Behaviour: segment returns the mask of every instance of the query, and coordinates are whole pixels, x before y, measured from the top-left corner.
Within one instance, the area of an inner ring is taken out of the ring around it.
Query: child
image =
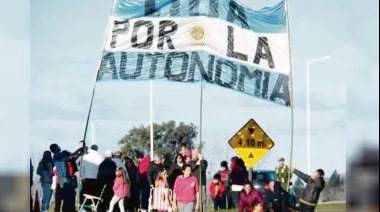
[[[154,196],[160,198],[156,201],[157,200],[154,200],[154,204],[157,206],[154,208],[159,208],[161,209],[157,211],[160,212],[165,212],[169,210],[171,210],[170,205],[169,194],[168,189],[167,178],[168,176],[166,170],[159,172],[158,177],[155,183],[155,188],[156,188],[155,192],[160,192],[155,194]]]
[[[164,170],[159,172],[158,177],[155,183],[155,188],[159,188],[163,189],[168,188],[167,181],[167,175],[168,177],[166,170]]]
[[[264,212],[263,205],[262,207],[261,203],[256,202],[253,204],[254,208],[253,212]]]
[[[128,187],[127,181],[125,175],[125,173],[122,167],[118,167],[116,173],[116,177],[113,188],[114,194],[114,195],[110,203],[109,212],[113,212],[113,209],[116,203],[119,203],[120,212],[125,212],[124,205],[124,199],[127,195],[127,191]]]
[[[219,174],[215,174],[214,177],[213,181],[210,185],[210,187],[209,189],[213,200],[214,206],[214,210],[216,211],[219,209],[223,209],[222,199],[224,196],[225,188],[224,184],[220,181],[221,177]]]
[[[190,151],[188,150],[185,143],[184,142],[181,146],[181,149],[179,153],[181,155],[184,157],[191,157]]]
[[[178,209],[179,212],[189,212],[198,211],[199,209],[199,185],[197,179],[193,176],[191,176],[192,169],[190,165],[186,164],[182,167],[183,175],[178,177],[175,182],[173,194],[173,204],[172,208],[174,212]]]

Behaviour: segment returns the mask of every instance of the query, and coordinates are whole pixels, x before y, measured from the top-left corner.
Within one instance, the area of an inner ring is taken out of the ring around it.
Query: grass
[[[317,211],[321,212],[326,211],[330,212],[341,211],[346,211],[346,204],[328,204],[324,205],[319,205],[316,210]],[[49,212],[54,212],[54,206],[52,206],[51,208],[50,206]],[[230,211],[219,211],[222,212],[236,212],[236,210],[232,210]]]

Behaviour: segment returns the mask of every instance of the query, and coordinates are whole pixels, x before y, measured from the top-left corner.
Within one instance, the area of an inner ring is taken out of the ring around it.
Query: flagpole
[[[294,143],[294,118],[293,89],[293,73],[292,66],[291,47],[290,27],[289,20],[289,15],[288,4],[288,0],[284,0],[286,17],[286,21],[288,37],[289,53],[289,54],[290,80],[289,87],[290,85],[289,95],[290,99],[291,115],[291,146],[290,161],[290,165],[294,164],[293,163]],[[289,173],[288,176],[287,186],[287,190],[289,190],[289,186],[291,177],[291,173]],[[291,172],[290,170],[289,168],[289,172]]]
[[[101,68],[103,55],[108,37],[108,33],[110,28],[110,24],[108,24],[108,25],[101,55],[100,60],[97,67],[95,76],[93,89],[92,92],[92,96],[90,102],[89,109],[86,121],[85,129],[83,138],[84,148],[86,147],[86,142],[87,132],[91,115],[92,108],[95,94],[99,73]],[[80,209],[80,193],[81,177],[82,167],[84,152],[81,152],[80,160],[79,165],[78,181],[77,196],[76,200],[77,204],[77,211],[81,210]],[[110,13],[111,14],[115,0],[113,0]]]
[[[149,93],[150,97],[150,154],[151,160],[153,160],[154,154],[154,144],[153,129],[154,131],[153,124],[153,80],[150,80],[150,89]]]

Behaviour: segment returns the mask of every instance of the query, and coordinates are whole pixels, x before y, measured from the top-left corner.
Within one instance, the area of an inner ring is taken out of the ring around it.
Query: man
[[[101,192],[101,188],[99,182],[97,178],[99,169],[99,165],[101,164],[103,160],[101,155],[98,152],[98,146],[96,145],[92,145],[89,150],[88,154],[84,155],[83,158],[83,165],[81,170],[81,174],[83,189],[83,193],[95,196],[99,196]]]
[[[220,170],[215,174],[217,174],[221,176],[221,182],[224,184],[225,188],[225,193],[222,200],[222,204],[221,208],[224,209],[226,209],[227,207],[225,206],[228,206],[228,211],[232,209],[232,200],[230,184],[230,171],[228,167],[228,163],[227,161],[223,161],[222,163],[221,161],[221,166]]]
[[[271,181],[269,184],[269,189],[274,193],[274,197],[272,201],[273,211],[276,212],[289,212],[290,208],[290,197],[288,192],[284,189],[282,187],[280,182]]]
[[[277,181],[281,183],[282,188],[287,191],[288,191],[288,183],[292,177],[291,173],[290,172],[289,168],[286,164],[285,166],[285,160],[284,158],[280,158],[279,161],[279,166],[275,169],[277,180]]]
[[[57,185],[55,191],[55,196],[54,194],[55,200],[55,205],[54,212],[60,212],[61,210],[61,206],[64,195],[63,194],[63,190],[60,186],[58,177],[56,180]],[[69,177],[72,178],[74,175],[74,170],[71,162],[66,163],[68,164]],[[57,178],[57,171],[56,166],[53,170],[53,176],[54,174]]]
[[[300,198],[300,202],[299,209],[300,207],[300,212],[314,212],[318,202],[321,193],[325,187],[324,172],[322,169],[318,169],[314,174],[312,177],[303,173],[291,166],[290,167],[291,172],[295,174],[302,180],[307,184],[301,199]]]
[[[154,188],[155,187],[155,183],[158,177],[159,172],[164,170],[162,163],[162,157],[158,155],[155,155],[153,161],[150,163],[147,174],[147,178],[150,188]]]
[[[113,184],[116,177],[116,171],[117,167],[115,163],[112,159],[112,151],[108,150],[105,154],[105,159],[100,163],[98,173],[97,179],[98,179],[100,184],[103,189],[104,185],[106,186],[103,195],[103,200],[100,205],[99,204],[101,210],[105,211],[109,204],[113,196]]]
[[[142,153],[138,152],[136,154],[139,161],[138,170],[139,168],[139,185],[141,193],[141,206],[142,212],[145,212],[148,208],[149,204],[150,188],[148,181],[147,173],[150,165],[150,157],[148,156],[143,157],[145,156]],[[140,207],[140,205],[136,205],[138,206],[139,209]]]
[[[54,154],[53,159],[55,166],[57,170],[57,175],[63,194],[63,203],[62,210],[66,212],[74,212],[76,211],[75,204],[75,188],[74,186],[76,182],[74,181],[76,180],[71,177],[70,177],[68,164],[73,158],[77,158],[79,154],[83,151],[83,147],[79,149],[73,154],[65,150],[61,151],[60,147],[56,144],[52,144],[50,147],[51,152]]]
[[[191,160],[190,165],[192,168],[192,176],[196,177],[201,187],[200,191],[202,198],[202,208],[199,210],[203,210],[200,212],[207,212],[207,203],[206,176],[207,165],[207,161],[203,160],[202,155],[200,154],[198,149],[194,149],[192,152],[192,162]]]

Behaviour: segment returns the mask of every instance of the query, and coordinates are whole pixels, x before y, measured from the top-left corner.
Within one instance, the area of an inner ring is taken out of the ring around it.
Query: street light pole
[[[321,58],[312,60],[308,60],[307,63],[306,83],[306,96],[307,94],[306,101],[306,109],[307,129],[307,172],[308,170],[307,174],[311,174],[311,156],[310,158],[311,152],[311,144],[310,139],[311,141],[310,130],[311,132],[310,127],[310,64],[320,62],[334,58],[331,56],[326,56]]]

